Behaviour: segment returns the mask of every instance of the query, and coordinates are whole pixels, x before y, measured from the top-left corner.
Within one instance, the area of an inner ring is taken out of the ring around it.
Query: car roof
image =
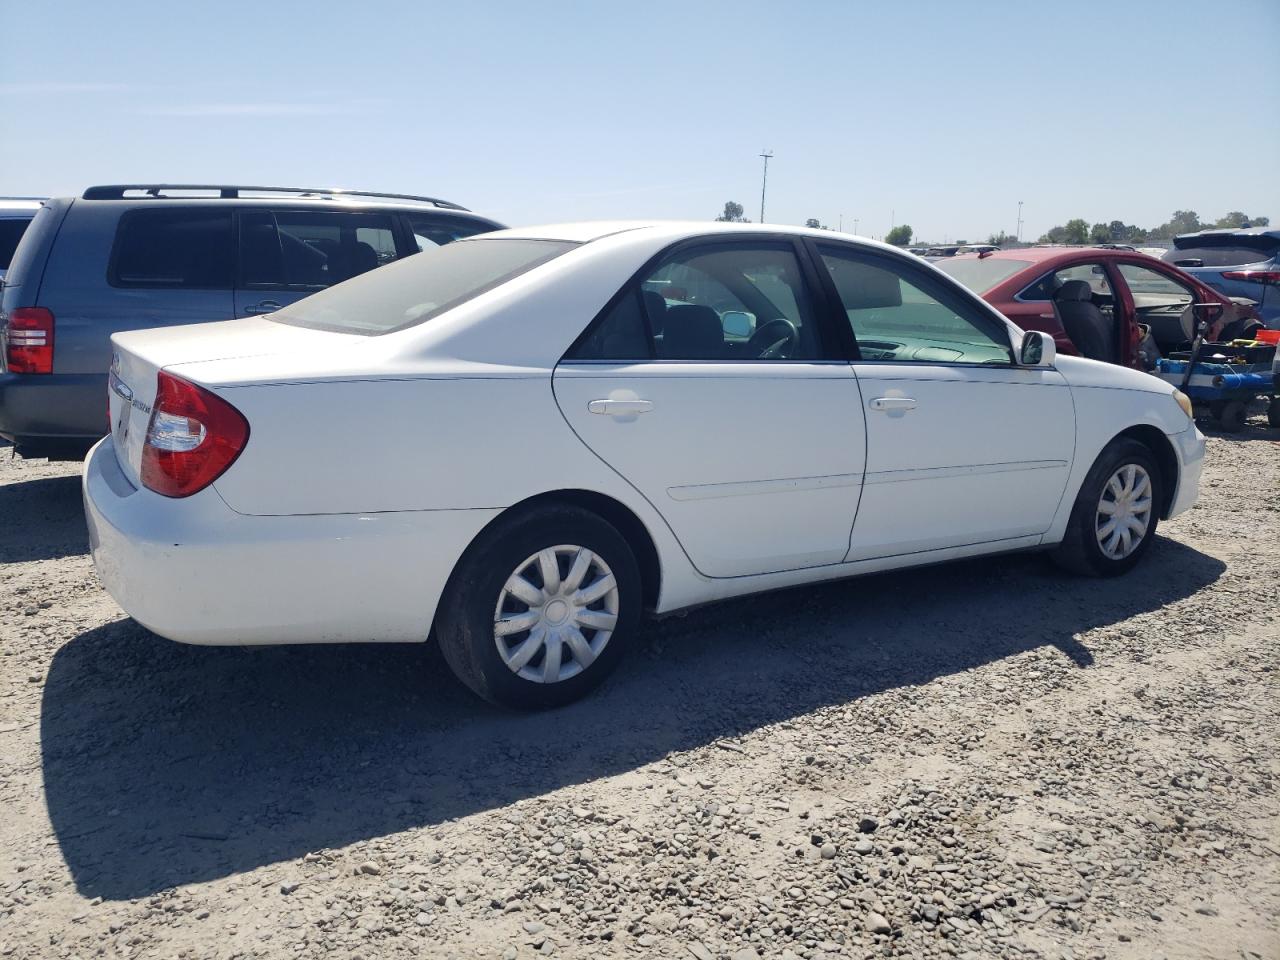
[[[127,210],[178,206],[187,207],[235,205],[241,207],[314,207],[329,210],[392,210],[462,218],[497,223],[490,217],[464,208],[440,207],[409,201],[356,197],[282,196],[229,198],[207,197],[128,197],[121,199],[104,199],[64,198],[75,202]]]
[[[1207,237],[1258,236],[1267,236],[1280,238],[1280,228],[1267,227],[1234,228],[1212,229],[1177,235],[1173,240],[1178,241]]]
[[[385,209],[426,211],[431,210],[484,221],[492,225],[496,222],[461,205],[434,197],[332,188],[309,188],[215,184],[155,184],[98,185],[86,188],[81,196],[67,199],[106,205],[113,204],[122,210],[155,205],[220,205],[229,202],[252,206],[279,206],[283,204],[322,207],[330,209]]]
[[[474,239],[539,239],[586,243],[625,233],[643,233],[651,237],[675,241],[685,237],[783,234],[809,237],[816,240],[834,240],[907,255],[904,249],[864,237],[827,230],[780,224],[737,223],[713,221],[655,220],[622,220],[618,221],[582,221],[520,227],[498,231]]]

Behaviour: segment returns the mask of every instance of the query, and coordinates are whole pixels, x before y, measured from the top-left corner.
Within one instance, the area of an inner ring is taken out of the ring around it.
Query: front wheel
[[[1149,548],[1158,524],[1163,478],[1150,449],[1136,440],[1120,437],[1105,448],[1087,475],[1074,504],[1065,538],[1051,556],[1060,566],[1079,574],[1105,577],[1123,574],[1134,567]]]
[[[577,699],[601,682],[618,663],[633,635],[641,608],[641,582],[635,555],[617,530],[598,516],[568,505],[540,508],[487,529],[466,551],[450,580],[437,617],[436,631],[445,659],[458,677],[479,696],[501,705],[523,709],[559,706]]]

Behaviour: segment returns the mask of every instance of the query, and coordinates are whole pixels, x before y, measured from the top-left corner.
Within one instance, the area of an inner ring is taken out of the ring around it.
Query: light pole
[[[1018,201],[1018,214],[1017,218],[1016,241],[1021,243],[1022,215],[1023,200]]]
[[[773,151],[764,151],[759,155],[763,160],[763,165],[762,188],[760,214],[760,223],[764,223],[765,209],[765,200],[767,184],[767,175],[768,161],[773,155]]]
[[[858,228],[859,218],[854,218],[854,235],[858,235]]]

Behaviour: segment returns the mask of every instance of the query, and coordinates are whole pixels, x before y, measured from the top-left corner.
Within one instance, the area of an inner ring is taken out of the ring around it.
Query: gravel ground
[[[500,713],[465,694],[427,647],[191,648],[160,640],[124,617],[97,585],[87,553],[75,465],[0,459],[0,954],[7,957],[638,957],[742,960],[807,957],[1280,958],[1279,682],[1280,434],[1255,417],[1244,435],[1212,438],[1200,506],[1165,526],[1145,564],[1127,578],[1104,582],[1065,578],[1029,554],[776,593],[651,624],[630,660],[595,697],[553,714]]]

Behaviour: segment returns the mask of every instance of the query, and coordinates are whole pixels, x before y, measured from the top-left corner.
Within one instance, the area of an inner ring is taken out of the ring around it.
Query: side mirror
[[[1032,330],[1024,333],[1020,349],[1020,365],[1029,367],[1052,368],[1056,360],[1056,344],[1053,338],[1044,332]]]
[[[754,331],[755,323],[751,314],[743,311],[727,311],[721,315],[722,328],[725,334],[739,338],[749,338]]]

